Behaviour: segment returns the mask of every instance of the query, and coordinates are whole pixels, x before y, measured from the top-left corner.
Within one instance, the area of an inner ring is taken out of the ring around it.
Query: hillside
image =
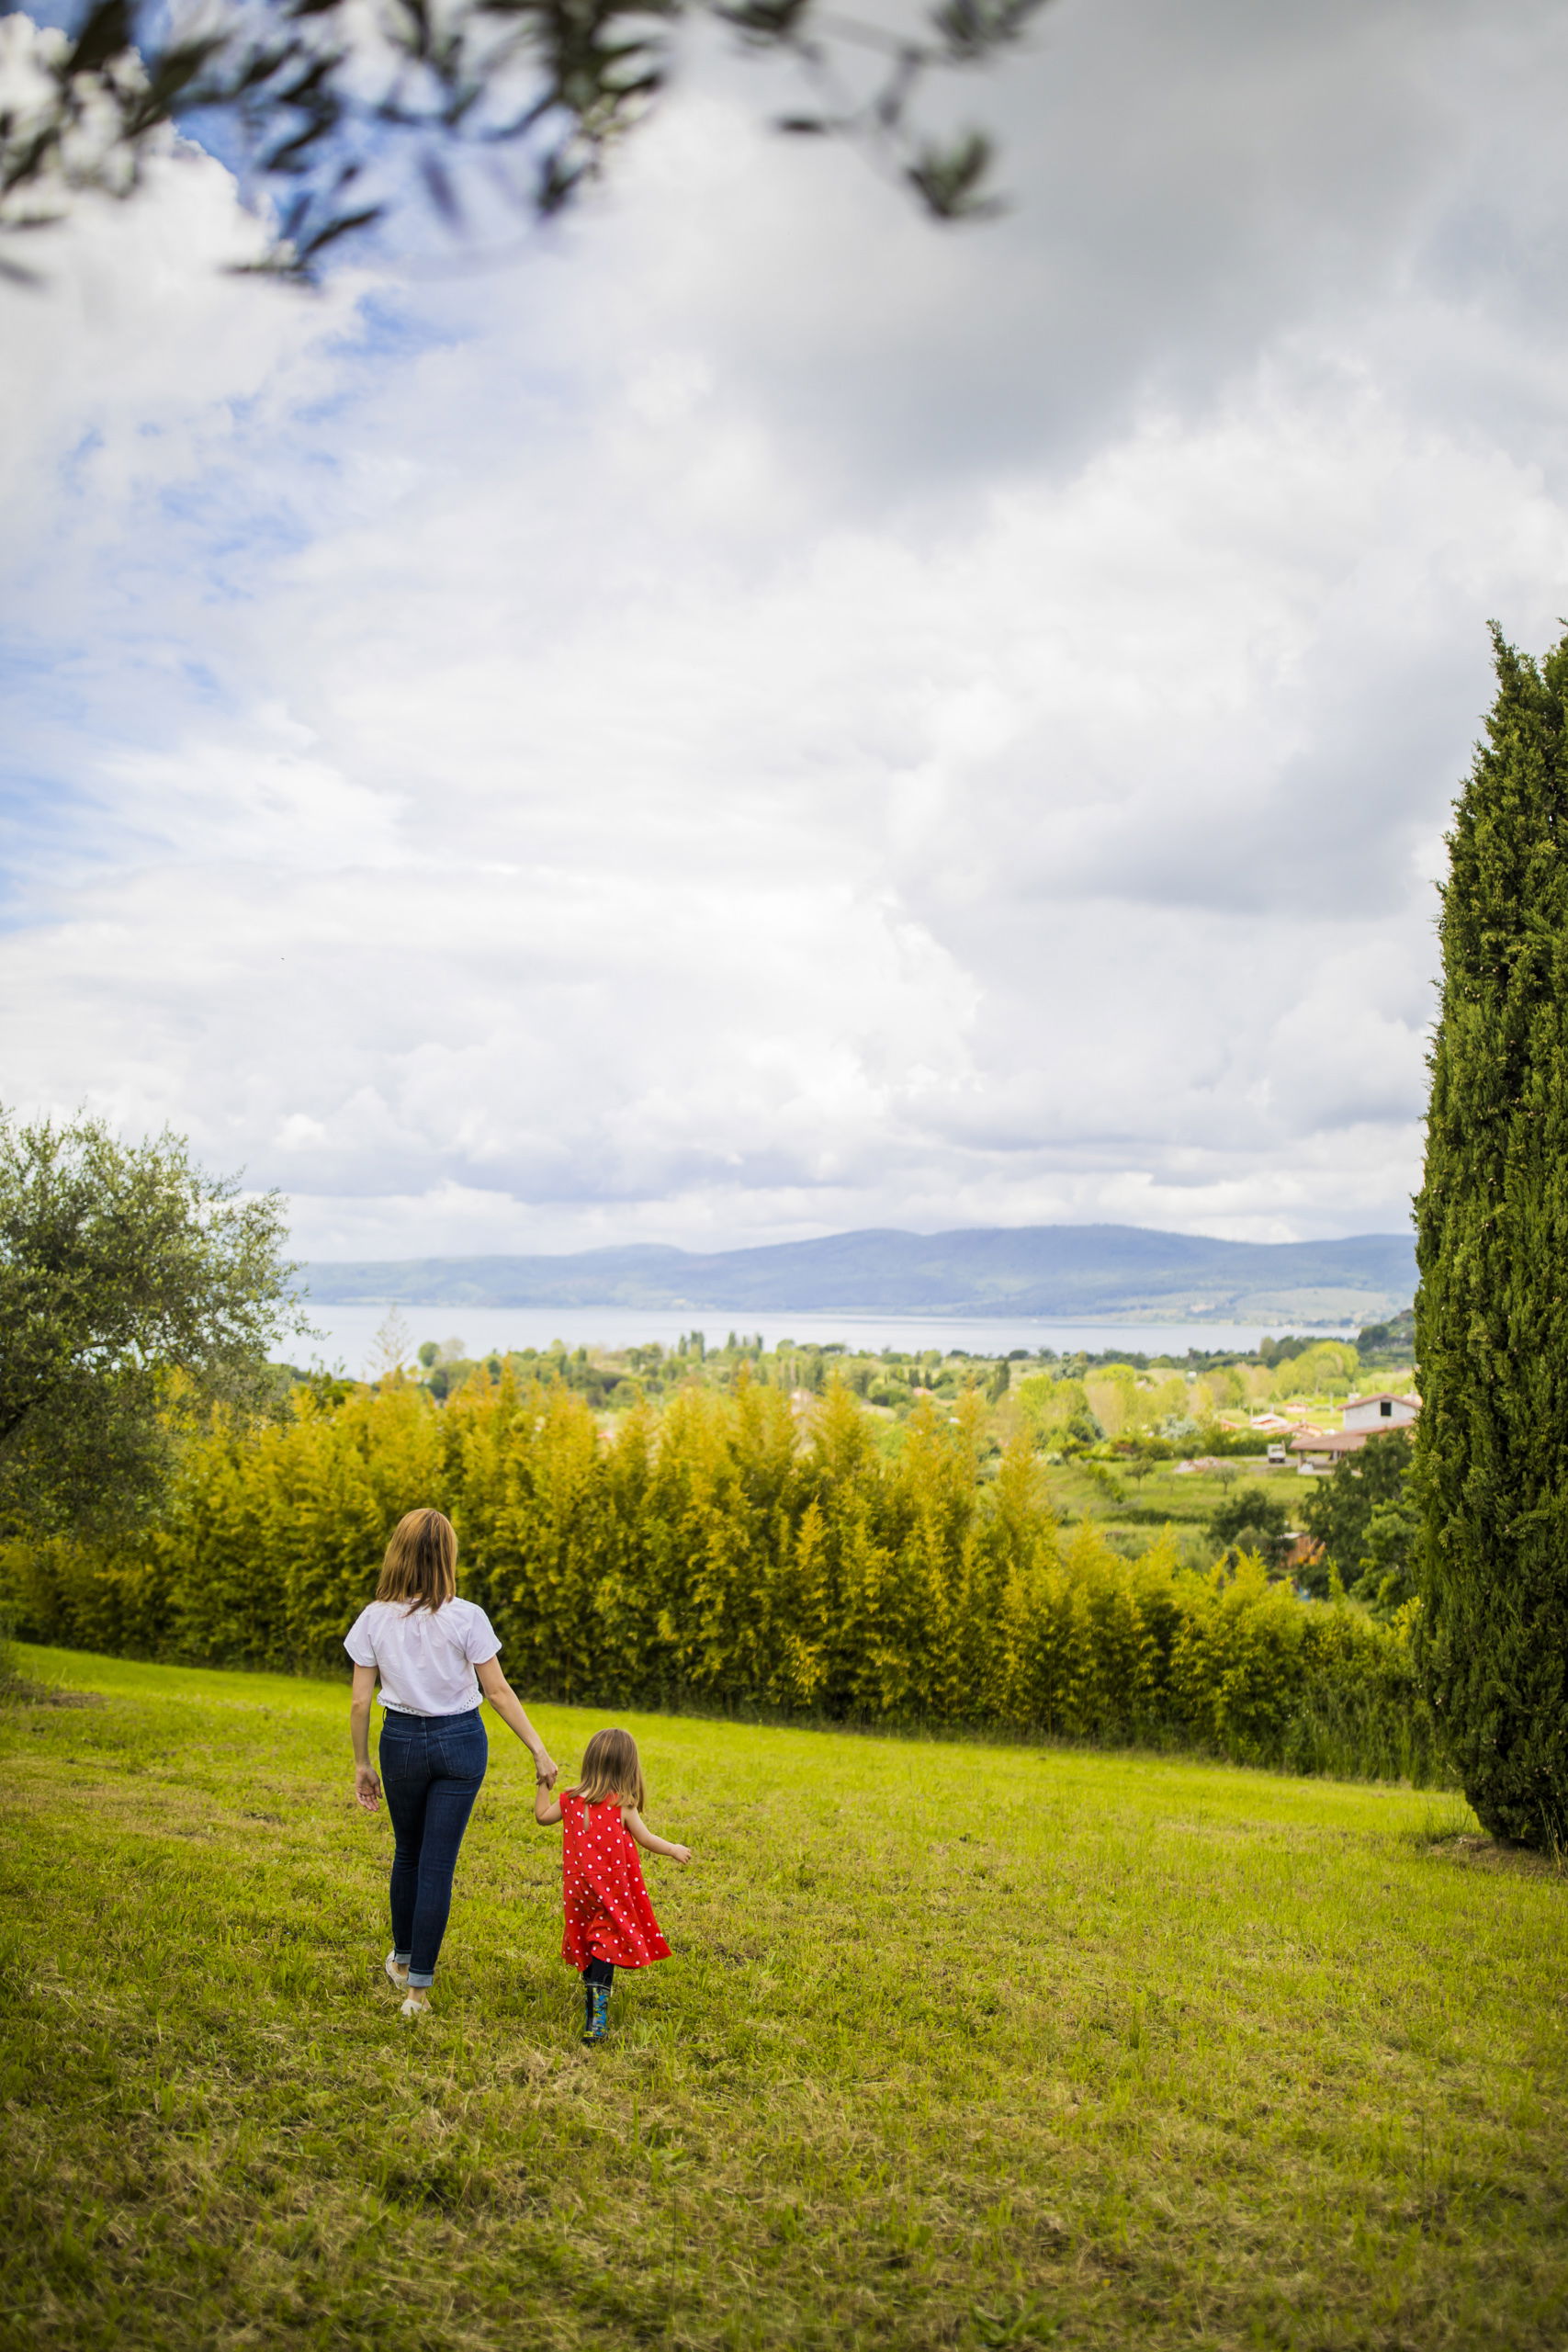
[[[560,1960],[560,1834],[534,1826],[532,1760],[498,1725],[428,2018],[406,2026],[382,1972],[388,1836],[350,1807],[342,1684],[30,1652],[24,1670],[96,1703],[0,1709],[0,1800],[5,1805],[7,2192],[0,2289],[16,2352],[212,2352],[215,2346],[404,2346],[428,2352],[1561,2352],[1568,2277],[1562,2188],[1568,2103],[1561,2016],[1562,1884],[1548,1864],[1490,1848],[1457,1797],[1235,1770],[1188,1758],[863,1736],[634,1712],[657,1829],[694,1849],[690,1870],[649,1858],[650,1890],[673,1957],[616,1982],[608,2043],[580,2049],[581,1989]],[[538,1702],[537,1724],[570,1778],[604,1712]]]
[[[557,1255],[317,1262],[305,1270],[310,1296],[325,1306],[364,1303],[458,1306],[605,1306],[746,1313],[814,1312],[1280,1322],[1303,1325],[1376,1320],[1406,1306],[1416,1285],[1413,1243],[1408,1234],[1366,1235],[1328,1241],[1258,1245],[1119,1225],[967,1229],[926,1236],[883,1228],[705,1255],[651,1244]]]

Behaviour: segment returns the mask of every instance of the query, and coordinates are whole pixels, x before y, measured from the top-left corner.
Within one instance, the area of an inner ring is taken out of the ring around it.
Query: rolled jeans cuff
[[[411,1990],[428,1989],[433,1985],[434,1978],[433,1973],[426,1973],[415,1972],[411,1969],[408,1979],[408,1984]]]

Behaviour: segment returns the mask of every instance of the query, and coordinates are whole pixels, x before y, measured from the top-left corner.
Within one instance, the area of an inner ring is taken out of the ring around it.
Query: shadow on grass
[[[1464,1798],[1456,1792],[1448,1793],[1429,1805],[1423,1822],[1403,1833],[1410,1845],[1430,1859],[1446,1860],[1468,1868],[1534,1878],[1561,1878],[1568,1876],[1568,1850],[1543,1852],[1493,1837],[1484,1831]]]

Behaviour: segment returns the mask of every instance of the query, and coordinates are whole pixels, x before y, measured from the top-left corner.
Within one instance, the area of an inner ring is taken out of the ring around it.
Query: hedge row
[[[606,1437],[574,1394],[507,1381],[468,1387],[443,1408],[407,1385],[356,1392],[334,1408],[300,1390],[285,1422],[258,1428],[219,1424],[190,1449],[164,1521],[130,1555],[108,1558],[58,1545],[11,1551],[5,1568],[21,1632],[73,1646],[193,1662],[341,1673],[343,1632],[372,1592],[387,1535],[404,1509],[434,1500],[459,1529],[461,1589],[491,1613],[511,1677],[525,1696],[631,1705],[774,1711],[830,1721],[980,1727],[1101,1743],[1182,1747],[1295,1770],[1436,1779],[1432,1725],[1414,1680],[1405,1624],[1377,1625],[1353,1606],[1303,1603],[1252,1562],[1235,1573],[1185,1570],[1168,1538],[1128,1564],[1088,1527],[1059,1531],[1027,1440],[987,1464],[982,1403],[965,1397],[953,1421],[928,1405],[912,1419],[896,1460],[879,1450],[874,1424],[847,1390],[829,1389],[803,1429],[777,1390],[681,1391],[658,1416],[637,1408]]]

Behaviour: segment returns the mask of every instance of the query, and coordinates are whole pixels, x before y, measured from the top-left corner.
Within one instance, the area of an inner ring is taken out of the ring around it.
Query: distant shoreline
[[[729,1324],[763,1312],[772,1323],[790,1315],[818,1322],[828,1320],[961,1328],[993,1322],[999,1329],[1039,1321],[1058,1329],[1145,1329],[1151,1325],[1196,1332],[1227,1330],[1235,1318],[1221,1315],[1182,1316],[1156,1305],[1149,1309],[1071,1316],[1043,1311],[970,1308],[893,1310],[873,1306],[840,1307],[794,1304],[764,1310],[706,1300],[630,1302],[611,1298],[488,1298],[355,1294],[353,1297],[332,1298],[303,1289],[297,1294],[308,1306],[434,1314],[617,1314],[623,1316],[697,1316]],[[1292,1317],[1289,1329],[1327,1337],[1350,1336],[1372,1317]],[[1262,1319],[1282,1334],[1286,1326],[1280,1314]],[[1249,1314],[1248,1325],[1259,1319]]]
[[[478,1357],[586,1348],[592,1360],[656,1344],[669,1352],[695,1329],[710,1351],[722,1351],[731,1332],[739,1340],[856,1355],[936,1353],[995,1361],[1003,1357],[1215,1358],[1253,1352],[1263,1336],[1354,1340],[1359,1326],[1348,1324],[1308,1330],[1281,1319],[1264,1325],[1203,1319],[1196,1322],[1081,1320],[1032,1317],[855,1317],[841,1313],[629,1309],[623,1306],[502,1308],[402,1300],[333,1306],[306,1302],[316,1337],[291,1344],[291,1361],[341,1366],[354,1374],[385,1360],[389,1323],[401,1326],[400,1342],[409,1356],[422,1342],[462,1340],[457,1353]]]

